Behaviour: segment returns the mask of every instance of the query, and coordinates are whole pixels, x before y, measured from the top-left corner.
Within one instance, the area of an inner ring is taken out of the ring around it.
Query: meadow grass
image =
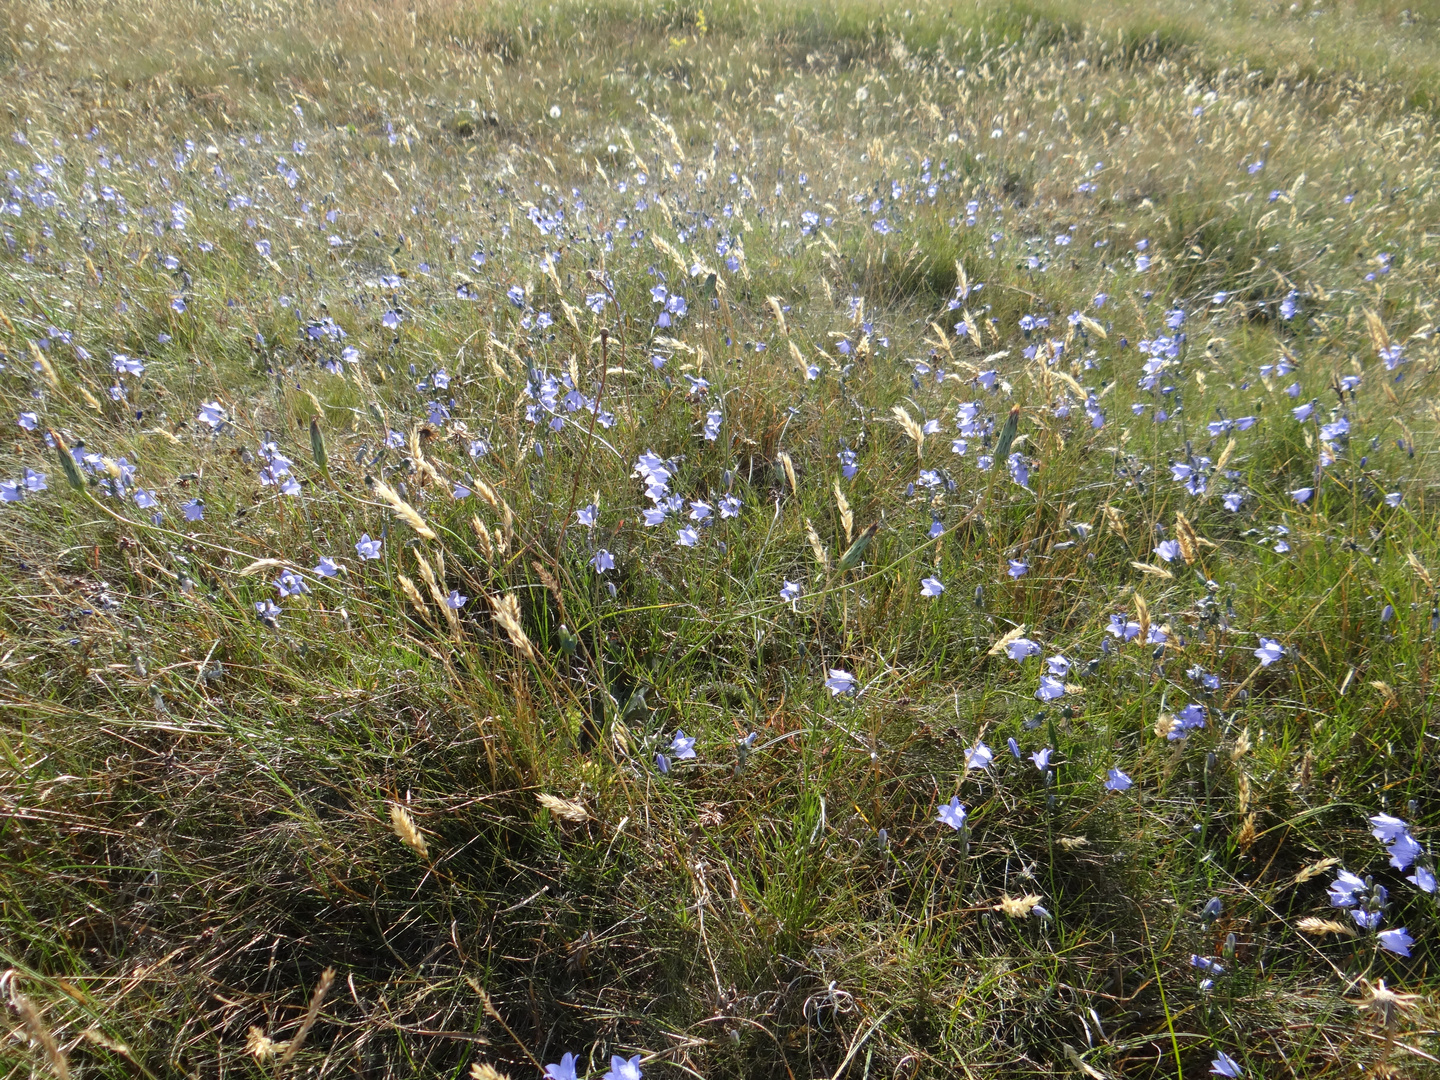
[[[944,3],[362,3],[0,2],[6,192],[0,202],[0,384],[12,436],[0,452],[0,987],[11,1031],[0,1050],[5,1076],[533,1076],[573,1052],[578,1075],[651,1076],[1435,1076],[1434,865],[1437,588],[1436,183],[1440,10],[1434,3]]]

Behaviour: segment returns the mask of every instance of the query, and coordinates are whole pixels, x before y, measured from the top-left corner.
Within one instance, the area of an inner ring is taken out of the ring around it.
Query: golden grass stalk
[[[493,561],[495,554],[495,544],[486,525],[476,514],[471,516],[471,526],[479,542],[482,553],[487,561]]]
[[[1294,884],[1300,884],[1323,874],[1330,869],[1340,864],[1340,859],[1336,857],[1328,857],[1307,865],[1297,873],[1294,879]]]
[[[1126,529],[1122,514],[1117,507],[1107,504],[1104,511],[1104,515],[1108,529],[1123,541],[1127,541]]]
[[[1148,634],[1151,624],[1151,618],[1148,605],[1143,596],[1137,591],[1134,595],[1134,605],[1140,630],[1136,638],[1142,646],[1148,641]]]
[[[1020,624],[997,640],[987,652],[987,656],[998,656],[1004,654],[1009,645],[1025,635],[1027,629],[1025,624]]]
[[[780,451],[777,455],[777,460],[780,464],[790,485],[793,494],[798,497],[798,483],[792,459],[788,452]]]
[[[772,295],[767,297],[766,302],[773,314],[776,320],[777,328],[782,335],[788,338],[789,334],[788,327],[784,315],[782,301],[777,297]]]
[[[1198,556],[1198,539],[1192,524],[1183,512],[1177,510],[1175,516],[1175,526],[1176,538],[1179,543],[1182,557],[1187,565],[1193,565]]]
[[[521,615],[518,598],[513,592],[499,596],[489,597],[496,622],[504,629],[512,642],[523,655],[532,660],[537,657],[521,623]]]
[[[281,1065],[290,1062],[303,1045],[311,1029],[315,1022],[324,999],[334,982],[335,972],[334,968],[326,968],[323,972],[312,996],[303,1021],[296,1035],[290,1040],[280,1059]]]
[[[1412,570],[1417,574],[1424,583],[1427,588],[1433,592],[1435,587],[1430,573],[1412,550],[1407,553],[1407,561]]]
[[[414,555],[422,578],[425,582],[431,597],[444,616],[452,631],[458,635],[460,627],[457,613],[449,606],[446,595],[440,583],[443,578],[443,569],[439,579],[422,552],[415,548]],[[436,552],[437,561],[443,568],[443,554]]]
[[[397,574],[397,578],[402,590],[420,615],[426,619],[430,619],[430,612],[424,598],[412,579],[403,574]]]
[[[406,809],[398,803],[391,803],[389,807],[392,829],[400,841],[423,858],[428,858],[428,847],[424,838]]]
[[[580,803],[545,793],[537,793],[537,801],[553,815],[562,820],[574,823],[580,823],[589,819],[590,815],[587,809]]]
[[[376,495],[389,505],[394,513],[424,539],[433,540],[439,539],[416,510],[380,479],[372,477],[369,482]]]
[[[1040,904],[1041,900],[1040,896],[1032,894],[1012,898],[1007,894],[1002,897],[993,910],[1001,912],[1009,917],[1018,919],[1028,917],[1034,908]]]
[[[839,512],[844,530],[847,544],[853,540],[853,512],[836,478],[833,489],[835,495],[837,508]]]
[[[1301,932],[1311,936],[1327,936],[1331,935],[1354,936],[1355,932],[1352,928],[1340,922],[1314,917],[1304,917],[1297,922],[1296,927]]]
[[[15,995],[14,1004],[31,1039],[39,1045],[50,1069],[59,1080],[68,1080],[69,1076],[68,1063],[54,1036],[45,1023],[39,1011],[29,999],[22,995]]]
[[[1137,561],[1132,561],[1130,565],[1134,569],[1146,575],[1169,580],[1173,580],[1173,574],[1165,568],[1157,565],[1144,563]]]
[[[915,442],[917,458],[923,457],[923,445],[925,436],[922,428],[901,405],[892,406],[891,413],[904,433]]]
[[[808,540],[815,558],[822,568],[828,571],[830,567],[829,555],[818,533],[809,518],[805,518],[804,522]]]
[[[259,1026],[252,1026],[248,1028],[246,1043],[246,1053],[262,1063],[270,1061],[280,1053],[284,1044],[275,1042]]]

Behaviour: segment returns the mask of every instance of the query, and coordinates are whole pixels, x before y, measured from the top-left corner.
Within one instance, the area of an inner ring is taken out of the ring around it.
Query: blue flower
[[[1017,579],[1027,573],[1029,568],[1029,564],[1022,560],[1008,560],[1008,573],[1013,579]]]
[[[588,527],[594,527],[597,521],[598,506],[593,503],[579,509],[576,513],[578,523]]]
[[[1175,540],[1166,540],[1157,545],[1153,552],[1168,563],[1173,561],[1181,552],[1180,543]]]
[[[1237,1080],[1244,1075],[1240,1065],[1222,1051],[1211,1063],[1211,1074]]]
[[[181,509],[187,521],[193,522],[203,520],[204,512],[204,508],[199,499],[193,499],[188,502],[181,505]]]
[[[945,587],[938,578],[932,576],[921,580],[921,595],[927,597],[935,597],[943,593]]]
[[[469,598],[463,595],[457,590],[452,590],[446,599],[446,604],[449,609],[454,610],[459,610],[467,602]]]
[[[366,533],[362,533],[361,540],[355,544],[357,552],[362,559],[369,560],[377,560],[381,558],[381,550],[383,541],[378,539],[372,540]]]
[[[1353,906],[1357,901],[1357,896],[1365,891],[1367,887],[1364,880],[1342,868],[1327,890],[1332,907],[1345,908]]]
[[[1382,930],[1377,936],[1377,940],[1380,946],[1388,951],[1406,957],[1410,957],[1410,948],[1415,942],[1404,927]]]
[[[1042,650],[1038,643],[1025,637],[1021,637],[1007,644],[1006,650],[1011,659],[1018,662],[1022,662],[1032,656],[1038,655]]]
[[[1355,908],[1350,911],[1352,919],[1360,928],[1368,930],[1376,929],[1379,925],[1383,915],[1382,911],[1378,909],[1372,911],[1361,908]]]
[[[1106,789],[1115,792],[1122,792],[1127,790],[1133,785],[1130,777],[1117,767],[1113,767],[1108,771],[1105,785]]]
[[[281,599],[293,596],[299,596],[309,592],[308,587],[300,576],[289,570],[285,570],[274,583]]]
[[[622,1057],[612,1055],[610,1068],[604,1075],[602,1080],[641,1080],[642,1074],[640,1067],[640,1056],[636,1055],[627,1060]]]
[[[977,742],[974,746],[966,749],[965,754],[966,770],[978,770],[988,768],[994,757],[993,751],[984,742]]]
[[[1034,696],[1043,702],[1052,701],[1064,696],[1066,691],[1063,683],[1049,675],[1043,675],[1040,684]]]
[[[1031,759],[1037,769],[1043,773],[1049,771],[1052,751],[1048,746],[1032,754]]]
[[[607,550],[601,547],[589,561],[589,565],[598,573],[603,573],[615,567],[614,555]]]
[[[853,675],[842,669],[829,669],[829,676],[825,681],[825,686],[830,690],[832,697],[851,692],[857,683]]]
[[[696,758],[694,747],[696,741],[695,737],[687,737],[682,729],[677,729],[677,733],[672,737],[671,749],[678,760],[687,760]]]
[[[967,808],[959,802],[958,796],[952,796],[950,802],[940,807],[938,812],[937,821],[949,825],[952,829],[959,830],[966,825]]]
[[[1282,657],[1285,652],[1285,648],[1273,639],[1261,636],[1260,645],[1254,652],[1255,657],[1260,660],[1261,665],[1267,667]]]
[[[314,568],[313,572],[320,576],[327,578],[332,578],[337,575],[339,567],[329,556],[322,556],[319,561],[318,565]]]
[[[780,594],[781,601],[789,602],[795,600],[802,592],[800,584],[787,580],[784,581]]]

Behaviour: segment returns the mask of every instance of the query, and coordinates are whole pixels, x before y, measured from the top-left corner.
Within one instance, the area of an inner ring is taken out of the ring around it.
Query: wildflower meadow
[[[454,1077],[568,1080],[992,1077],[1432,1077],[1440,1074],[1436,866],[1440,521],[1440,7],[1429,0],[1164,0],[1141,2],[540,0],[2,0],[0,11],[0,846],[0,1075],[7,1077]]]

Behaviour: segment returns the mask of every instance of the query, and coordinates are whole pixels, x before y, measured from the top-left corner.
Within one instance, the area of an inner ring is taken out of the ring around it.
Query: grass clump
[[[60,4],[3,6],[7,192],[0,207],[0,389],[15,424],[0,463],[0,984],[12,1020],[6,1070],[111,1076],[248,1073],[645,1076],[1236,1075],[1424,1075],[1433,1064],[1436,574],[1433,30],[1427,12],[1371,3],[1321,9],[1227,4],[804,6],[632,2],[469,5],[204,5],[126,1],[91,10]]]

